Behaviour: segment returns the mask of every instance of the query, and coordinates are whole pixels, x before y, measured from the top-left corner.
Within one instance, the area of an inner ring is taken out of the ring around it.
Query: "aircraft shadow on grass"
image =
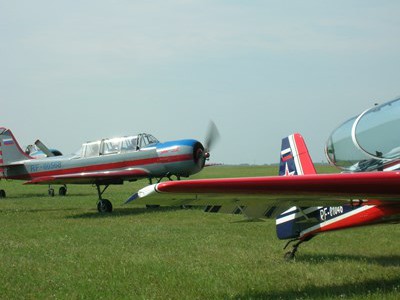
[[[342,298],[366,296],[376,293],[383,297],[387,294],[399,292],[400,284],[400,275],[398,277],[390,279],[379,278],[356,282],[350,281],[348,283],[338,284],[333,283],[327,286],[318,286],[310,285],[300,290],[297,289],[273,292],[263,291],[250,291],[246,293],[234,296],[233,299],[310,299],[323,299]],[[227,296],[226,296],[222,298],[232,298]]]
[[[4,209],[0,209],[0,213],[8,213],[6,212],[13,213],[19,213],[23,212],[32,213],[50,212],[67,211],[75,211],[78,209],[76,208],[42,208],[34,209],[28,208],[30,209],[20,208],[6,208]]]
[[[323,253],[319,254],[305,254],[299,255],[296,259],[296,261],[301,262],[312,264],[320,264],[326,262],[348,261],[361,262],[367,263],[373,265],[378,265],[386,267],[400,267],[400,255],[393,255],[367,256],[360,255],[342,254],[338,254]]]
[[[68,195],[67,197],[65,196],[54,197],[49,198],[49,196],[43,193],[27,193],[25,194],[7,195],[7,197],[8,198],[2,199],[2,201],[7,200],[25,199],[30,198],[41,198],[46,199],[46,198],[50,199],[59,200],[68,200]],[[74,192],[73,197],[82,197],[91,196],[92,194],[88,192],[89,193],[75,193]]]
[[[153,208],[142,207],[136,208],[118,208],[114,209],[112,214],[110,213],[106,213],[100,214],[96,211],[78,214],[72,216],[68,216],[65,218],[72,219],[96,219],[111,218],[115,218],[127,216],[131,216],[143,214],[162,212],[182,210],[184,208],[173,206],[161,206],[163,207]]]

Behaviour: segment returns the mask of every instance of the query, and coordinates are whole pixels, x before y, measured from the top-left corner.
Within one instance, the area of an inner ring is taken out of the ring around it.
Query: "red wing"
[[[298,206],[314,206],[344,203],[348,203],[350,199],[379,199],[383,201],[400,201],[400,172],[373,172],[371,173],[333,174],[290,176],[283,176],[240,178],[210,179],[164,182],[152,186],[153,190],[145,188],[138,192],[137,197],[131,196],[130,200],[144,197],[154,192],[163,193],[198,195],[190,201],[205,204],[232,204],[243,205],[267,203],[277,205],[290,204]],[[175,201],[174,204],[180,203],[175,195],[171,200]],[[182,203],[189,204],[187,196]],[[211,194],[213,197],[204,197]],[[369,204],[373,203],[369,200]],[[147,201],[153,203],[155,201]]]
[[[125,170],[106,171],[86,172],[67,174],[55,175],[35,178],[25,183],[26,184],[64,184],[68,183],[72,184],[93,183],[100,181],[109,181],[111,182],[115,180],[127,180],[148,177],[149,174],[147,170],[141,169],[123,169]]]

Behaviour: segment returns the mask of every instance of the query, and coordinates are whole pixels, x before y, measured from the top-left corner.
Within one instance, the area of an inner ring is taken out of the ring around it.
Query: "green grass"
[[[46,196],[47,186],[22,186],[20,182],[1,181],[0,186],[7,191],[7,199],[0,199],[0,298],[5,299],[333,299],[398,299],[400,291],[400,234],[397,225],[375,226],[324,234],[301,246],[295,262],[284,262],[283,257],[285,241],[276,239],[274,221],[256,222],[243,222],[243,217],[235,215],[207,214],[198,209],[185,210],[173,208],[150,210],[140,206],[130,205],[123,206],[122,202],[140,187],[145,186],[146,181],[110,187],[105,196],[113,202],[114,210],[112,214],[101,215],[96,212],[96,190],[89,186],[69,186],[69,196],[50,198]],[[200,177],[218,177],[275,175],[278,167],[221,167],[205,168]],[[327,172],[333,170],[329,168],[320,171]]]

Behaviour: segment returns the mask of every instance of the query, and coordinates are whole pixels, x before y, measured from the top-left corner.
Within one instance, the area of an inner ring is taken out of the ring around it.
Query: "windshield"
[[[400,98],[374,107],[357,116],[352,118],[345,122],[332,133],[327,142],[325,151],[328,161],[341,169],[354,172],[365,171],[380,169],[383,163],[400,156],[400,136],[397,131],[400,127]]]
[[[132,136],[130,137],[121,137],[109,139],[106,139],[102,141],[102,155],[106,155],[111,154],[122,152],[133,151],[137,150],[137,138],[136,136]]]
[[[391,159],[399,156],[400,138],[399,132],[400,124],[400,98],[372,108],[363,114],[355,126],[355,137],[357,143],[361,149],[373,157]]]
[[[353,117],[341,125],[332,133],[327,142],[326,147],[326,154],[329,162],[334,165],[340,168],[344,169],[348,169],[359,161],[369,158],[359,150],[354,144],[351,135],[351,130],[354,123],[357,117]]]

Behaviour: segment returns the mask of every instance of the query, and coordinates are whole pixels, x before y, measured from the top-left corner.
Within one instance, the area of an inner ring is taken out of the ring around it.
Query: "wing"
[[[148,177],[150,173],[144,169],[135,168],[133,169],[124,169],[109,171],[84,172],[78,173],[64,174],[41,177],[34,178],[24,184],[64,184],[68,183],[73,184],[93,184],[97,182],[109,183],[110,184],[114,183],[118,183],[124,180],[131,180]]]
[[[183,205],[195,205],[208,206],[220,208],[227,207],[233,212],[235,208],[241,210],[250,209],[258,206],[257,212],[263,211],[264,216],[272,217],[286,208],[294,206],[326,206],[352,203],[357,205],[362,202],[370,204],[386,202],[394,204],[400,200],[400,172],[374,172],[372,173],[331,174],[292,176],[282,176],[214,179],[193,180],[164,182],[149,186],[142,189],[127,200],[127,202],[133,201],[146,204]],[[358,199],[369,199],[362,201]]]

